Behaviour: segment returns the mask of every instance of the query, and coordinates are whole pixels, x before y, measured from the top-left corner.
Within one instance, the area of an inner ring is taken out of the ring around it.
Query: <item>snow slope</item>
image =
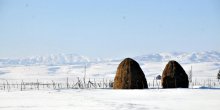
[[[12,83],[20,83],[22,80],[26,82],[34,82],[38,81],[43,82],[49,82],[53,81],[63,83],[65,83],[68,77],[70,82],[75,82],[79,79],[83,79],[86,75],[86,81],[90,80],[103,81],[104,79],[108,81],[113,81],[117,68],[119,64],[123,59],[115,60],[117,59],[103,59],[99,58],[93,59],[86,57],[71,55],[67,55],[61,54],[57,56],[43,57],[35,57],[31,58],[19,59],[11,61],[10,59],[6,60],[9,63],[1,62],[0,71],[0,84],[6,83],[6,80]],[[179,62],[187,73],[192,69],[193,75],[193,81],[202,83],[204,82],[208,83],[209,79],[216,81],[217,74],[220,68],[219,53],[214,51],[210,52],[202,52],[186,54],[187,53],[166,53],[154,54],[139,56],[134,58],[140,65],[146,76],[148,83],[153,83],[153,79],[158,75],[162,75],[163,70],[168,61],[173,59],[179,61]],[[183,55],[185,57],[179,57]],[[206,85],[205,83],[202,85]]]
[[[212,110],[218,110],[220,101],[220,93],[218,88],[212,89],[203,89],[199,86],[195,89],[155,89],[133,90],[123,90],[101,89],[72,89],[64,90],[66,89],[57,90],[45,89],[25,91],[19,91],[19,89],[9,91],[5,90],[0,90],[0,110],[104,110],[147,110]],[[63,55],[44,57],[46,56],[28,58],[6,59],[0,59],[0,84],[6,83],[5,79],[10,83],[21,83],[21,80],[27,81],[51,82],[52,80],[57,82],[62,81],[65,83],[67,76],[71,82],[78,77],[84,77],[86,72],[86,80],[92,78],[96,79],[103,78],[113,79],[118,65],[122,59],[106,59],[96,58],[94,59],[86,57],[71,55],[67,58],[63,53]],[[159,74],[161,74],[165,66],[169,60],[177,60],[183,67],[187,73],[193,68],[193,80],[210,79],[215,79],[220,67],[219,53],[213,51],[211,52],[187,53],[163,53],[146,55],[134,57],[135,60],[137,60],[145,74],[148,82],[152,81],[153,78]]]
[[[85,90],[77,89],[72,90],[50,91],[26,91],[4,92],[0,92],[0,109],[3,110],[219,110],[220,94],[219,90],[213,89],[156,89],[134,90],[119,90],[99,89]]]
[[[41,65],[37,66],[14,66],[4,67],[0,68],[0,78],[3,79],[17,79],[22,80],[20,79],[27,80],[33,80],[40,79],[44,80],[49,79],[49,80],[56,79],[65,79],[68,77],[83,77],[85,72],[85,66],[83,65],[68,65],[54,66]],[[206,62],[202,63],[192,63],[188,64],[180,63],[188,74],[192,65],[193,71],[193,78],[208,79],[208,78],[213,79],[215,79],[220,67],[220,62]],[[111,63],[113,62],[109,63],[103,63],[93,64],[89,66],[87,66],[86,70],[86,74],[87,78],[109,78],[113,79],[114,78],[117,67],[120,62]],[[140,65],[145,74],[147,79],[149,79],[155,77],[160,74],[161,75],[165,66],[168,62],[152,62],[148,63],[144,63]]]
[[[13,59],[4,59],[4,61],[0,60],[1,65],[0,68],[0,79],[14,79],[33,80],[40,79],[44,80],[49,79],[47,80],[58,79],[65,79],[68,77],[83,77],[86,70],[86,78],[108,78],[113,79],[116,71],[119,64],[123,59],[116,60],[114,59],[103,59],[99,58],[93,59],[86,57],[70,55],[57,55],[59,56],[42,57],[38,57],[19,59],[15,60]],[[199,78],[206,79],[210,78],[211,79],[216,79],[216,76],[220,68],[220,53],[213,51],[210,52],[206,52],[188,53],[189,54],[183,53],[167,53],[153,54],[134,57],[134,59],[138,61],[147,78],[147,79],[151,79],[160,74],[161,75],[165,66],[169,60],[177,60],[183,67],[188,74],[192,65],[193,73],[193,79]]]

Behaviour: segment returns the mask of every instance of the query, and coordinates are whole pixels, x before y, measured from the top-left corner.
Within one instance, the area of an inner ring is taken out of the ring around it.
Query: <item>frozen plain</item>
[[[44,90],[36,91],[24,91],[4,92],[0,92],[0,109],[3,110],[219,110],[220,96],[220,90],[216,89],[156,89],[134,90],[122,90],[100,89],[75,89],[71,90],[62,90],[42,91]]]
[[[101,89],[75,89],[47,90],[33,90],[21,91],[17,90],[8,92],[6,91],[0,91],[0,110],[178,110],[219,110],[220,96],[220,91],[219,87],[213,89],[209,89],[201,87],[195,87],[187,89],[155,89],[133,90],[123,90]],[[73,65],[59,66],[44,66],[19,66],[5,67],[0,70],[8,72],[1,76],[1,78],[6,79],[13,82],[15,78],[18,82],[22,79],[25,81],[36,81],[36,79],[43,80],[65,80],[67,76],[69,78],[78,76],[81,77],[83,76],[83,67],[78,67]],[[219,62],[206,62],[202,63],[188,64],[183,64],[183,66],[186,71],[190,70],[191,65],[193,65],[193,76],[196,80],[209,78],[211,79],[215,78],[218,71],[219,66]],[[103,63],[101,64],[95,64],[88,67],[87,70],[88,77],[95,78],[110,78],[114,77],[114,69],[117,68],[117,63],[112,64],[108,63]],[[145,73],[148,82],[154,77],[158,74],[161,73],[166,63],[165,62],[157,63],[159,62],[153,63],[154,62],[142,64],[141,66]],[[108,72],[105,74],[101,74],[105,71]],[[48,73],[52,70],[52,74]],[[95,73],[100,73],[98,75]]]
[[[104,110],[167,110],[219,110],[220,96],[220,91],[219,87],[209,89],[206,87],[195,86],[195,87],[187,89],[155,89],[133,90],[123,90],[101,89],[75,89],[47,90],[28,90],[24,91],[16,90],[10,92],[2,90],[0,92],[0,110]],[[3,83],[5,79],[9,81],[9,83],[23,80],[26,81],[52,81],[50,80],[59,81],[65,81],[67,77],[71,80],[77,77],[84,77],[84,63],[82,64],[60,65],[13,65],[0,65],[0,78]],[[215,79],[220,67],[219,59],[215,61],[209,61],[195,62],[193,61],[189,63],[180,61],[180,63],[188,74],[192,65],[193,71],[193,79],[198,81],[202,80],[211,79]],[[107,62],[91,63],[87,65],[86,70],[87,78],[102,78],[113,79],[118,65],[121,61],[113,61]],[[142,61],[143,56],[139,62],[139,63],[149,83],[155,76],[161,74],[167,62],[167,61],[152,62],[150,61]]]

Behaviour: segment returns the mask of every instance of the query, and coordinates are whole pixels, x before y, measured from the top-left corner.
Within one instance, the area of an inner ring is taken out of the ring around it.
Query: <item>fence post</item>
[[[39,91],[39,84],[40,86],[38,79],[37,80],[37,88]]]
[[[23,91],[23,86],[22,88],[23,84],[23,80],[22,79],[21,86],[21,91]]]
[[[68,90],[69,88],[68,76],[67,79],[66,84]]]

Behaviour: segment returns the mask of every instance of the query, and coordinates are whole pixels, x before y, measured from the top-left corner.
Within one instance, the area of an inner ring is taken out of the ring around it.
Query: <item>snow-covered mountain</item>
[[[5,65],[58,65],[75,64],[79,64],[92,63],[96,63],[104,61],[106,61],[100,58],[91,58],[74,54],[54,54],[56,55],[51,54],[53,55],[41,56],[28,57],[22,58],[8,58],[0,59],[0,64]]]
[[[39,56],[20,58],[5,58],[0,59],[0,64],[3,65],[58,65],[77,64],[83,64],[87,63],[88,64],[93,63],[112,62],[118,62],[122,60],[124,58],[120,59],[114,59],[96,58],[92,58],[78,55],[74,54],[57,54],[55,55]],[[183,63],[190,63],[209,62],[220,62],[220,52],[214,51],[206,51],[204,52],[199,52],[183,53],[185,52],[179,53],[175,52],[167,53],[160,53],[150,54],[133,57],[133,58],[139,62],[166,62],[170,60],[176,60]]]
[[[184,63],[191,63],[208,62],[220,62],[220,52],[214,51],[206,51],[202,52],[194,52],[188,53],[184,52],[180,53],[175,52],[171,53],[159,53],[144,55],[138,56],[133,58],[136,59],[138,61],[143,62],[141,61],[154,62],[166,62],[170,60],[174,60]]]

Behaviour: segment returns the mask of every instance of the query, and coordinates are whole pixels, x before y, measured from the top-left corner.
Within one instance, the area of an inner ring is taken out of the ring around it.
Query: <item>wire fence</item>
[[[99,78],[88,79],[80,78],[79,77],[74,80],[72,79],[66,78],[66,80],[60,80],[54,81],[56,80],[44,81],[40,81],[38,80],[34,81],[16,80],[11,80],[1,79],[0,82],[0,90],[7,91],[11,91],[18,90],[22,91],[33,90],[41,90],[52,89],[56,90],[63,89],[96,89],[100,88],[101,89],[108,88],[112,88],[113,86],[113,80],[102,78],[103,79]]]
[[[82,78],[76,77],[78,78],[72,79],[67,77],[65,80],[46,80],[42,81],[38,80],[38,79],[34,81],[16,80],[12,80],[0,79],[0,91],[9,91],[7,92],[14,91],[20,91],[39,90],[52,90],[71,89],[109,89],[113,88],[113,83],[114,79],[112,78],[87,78],[89,79]],[[195,79],[189,84],[189,88],[193,88],[197,86],[203,87],[214,88],[220,88],[220,81],[216,79],[209,79],[201,80]],[[162,88],[161,84],[161,80],[159,80],[155,78],[151,79],[149,79],[147,80],[148,84],[148,88],[156,89],[160,89]]]

